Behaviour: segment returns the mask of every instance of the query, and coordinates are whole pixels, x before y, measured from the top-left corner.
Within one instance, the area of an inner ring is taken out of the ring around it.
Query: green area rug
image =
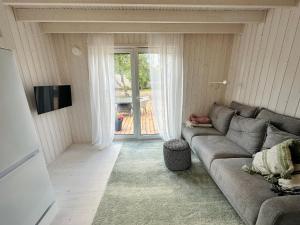
[[[158,141],[142,141],[140,142],[125,142],[122,148],[111,175],[105,192],[94,219],[93,225],[226,225],[241,225],[243,224],[237,215],[208,174],[199,160],[193,157],[193,164],[191,169],[183,172],[172,172],[167,169],[164,164],[162,148],[163,143]]]

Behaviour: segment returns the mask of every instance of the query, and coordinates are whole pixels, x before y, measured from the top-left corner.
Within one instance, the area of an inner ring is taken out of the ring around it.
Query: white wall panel
[[[74,143],[87,143],[91,142],[91,122],[89,86],[89,79],[88,68],[87,53],[86,34],[64,35],[58,35],[54,34],[56,35],[52,35],[53,41],[55,48],[56,55],[59,60],[59,68],[62,78],[72,85],[72,95],[73,105],[70,109],[70,116],[72,135]],[[72,47],[78,47],[81,51],[81,55],[79,56],[72,54]]]
[[[230,70],[228,75],[230,82],[226,91],[226,102],[228,103],[233,100],[262,107],[266,107],[277,112],[299,117],[300,111],[299,101],[300,101],[300,29],[300,6],[294,8],[274,9],[269,11],[266,22],[261,24],[252,24],[246,25],[245,32],[241,35],[235,35],[233,46],[233,50]]]
[[[147,46],[147,34],[141,34],[127,33],[129,34],[123,33],[125,34],[119,33],[121,34],[114,34],[114,44],[117,46],[136,46],[143,47]]]
[[[209,85],[208,82],[219,82],[227,79],[232,48],[233,35],[213,34],[185,34],[184,49],[184,81],[185,79],[183,117],[185,119],[192,113],[203,114],[207,114],[213,102],[223,102],[225,93],[226,86],[220,85]]]
[[[47,35],[41,33],[38,25],[33,23],[28,23],[16,22],[11,10],[7,8],[5,12],[7,15],[7,24],[11,33],[9,36],[7,31],[6,33],[7,37],[6,42],[12,42],[7,47],[15,50],[15,54],[17,59],[18,67],[28,101],[33,117],[42,150],[47,164],[51,162],[60,154],[72,143],[72,139],[68,113],[69,108],[63,109],[40,115],[37,115],[34,98],[33,86],[42,85],[64,84],[60,76],[57,62],[53,47],[52,39]],[[7,40],[9,37],[11,40]]]

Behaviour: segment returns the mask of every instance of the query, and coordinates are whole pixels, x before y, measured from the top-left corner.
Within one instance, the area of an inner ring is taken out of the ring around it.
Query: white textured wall
[[[234,39],[233,51],[229,75],[230,82],[226,92],[226,102],[233,100],[256,106],[266,107],[277,112],[300,117],[300,67],[299,63],[300,55],[300,7],[292,9],[287,8],[270,10],[267,16],[266,22],[258,25],[247,25],[243,35],[236,35]]]

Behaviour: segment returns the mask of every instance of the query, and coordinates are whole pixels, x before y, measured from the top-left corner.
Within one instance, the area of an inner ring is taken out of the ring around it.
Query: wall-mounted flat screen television
[[[46,113],[55,110],[67,107],[72,105],[71,90],[71,86],[69,85],[57,85],[55,86],[35,86],[34,89],[35,98],[37,110],[38,114]]]

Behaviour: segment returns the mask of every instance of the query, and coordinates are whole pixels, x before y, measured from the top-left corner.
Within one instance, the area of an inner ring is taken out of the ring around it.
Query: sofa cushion
[[[211,120],[214,127],[223,134],[226,134],[228,130],[230,122],[233,116],[235,111],[225,106],[214,103],[209,113],[209,116]]]
[[[258,107],[255,107],[239,103],[235,101],[232,101],[230,105],[230,109],[231,108],[236,111],[238,115],[248,118],[254,118],[256,115],[258,111]]]
[[[258,115],[257,118],[264,119],[270,121],[271,124],[275,126],[279,129],[293,134],[299,136],[300,136],[300,119],[284,115],[273,112],[267,109],[262,109]]]
[[[231,121],[229,129],[227,134],[226,137],[237,144],[245,149],[251,154],[253,154],[257,152],[261,149],[265,136],[267,126],[267,122],[265,120],[261,119],[245,118],[241,116],[234,116],[232,120]]]
[[[236,144],[225,137],[223,136],[197,136],[192,139],[192,149],[203,162],[207,169],[209,170],[212,162],[214,159],[225,158],[251,157],[253,156]]]
[[[221,133],[214,128],[204,127],[196,127],[194,128],[186,127],[184,124],[182,130],[182,135],[185,140],[190,144],[191,144],[192,138],[195,136],[213,135],[222,135],[222,133]]]
[[[242,219],[250,225],[255,225],[259,212],[260,208],[264,201],[278,195],[270,190],[270,185],[262,176],[258,175],[251,175],[245,172],[241,171],[241,167],[245,164],[251,164],[252,159],[235,158],[236,159],[218,159],[214,160],[211,166],[210,174],[214,180],[228,200],[238,213]]]
[[[267,129],[267,135],[265,141],[263,145],[263,149],[269,149],[276,145],[281,143],[287,140],[292,139],[298,141],[296,142],[300,142],[300,136],[296,136],[296,135],[285,132],[278,129],[274,126],[270,124],[269,125]],[[296,143],[295,145],[291,147],[291,151],[292,157],[294,163],[299,164],[300,162],[300,144],[298,143],[299,144]]]
[[[274,126],[270,124],[269,123],[267,130],[267,134],[266,139],[263,145],[264,150],[265,149],[269,149],[278,144],[289,139],[293,139],[300,142],[300,136],[297,136],[293,134],[283,131],[280,130]]]

